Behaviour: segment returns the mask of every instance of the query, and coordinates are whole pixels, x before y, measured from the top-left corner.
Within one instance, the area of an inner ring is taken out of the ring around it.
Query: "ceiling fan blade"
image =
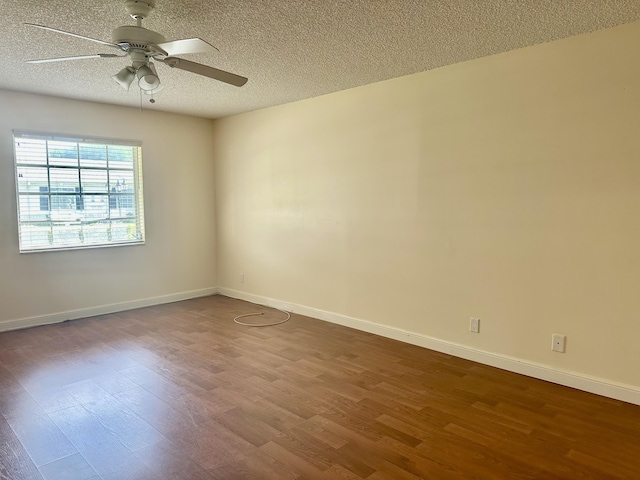
[[[201,75],[239,87],[243,86],[248,80],[247,78],[228,72],[204,65],[179,58],[175,57],[168,57],[162,60],[163,62],[172,68],[176,68],[180,69]]]
[[[31,60],[26,61],[25,63],[34,64],[47,63],[67,61],[88,59],[97,58],[107,58],[122,57],[125,55],[109,54],[95,54],[93,55],[74,56],[68,57],[61,57],[45,59]]]
[[[218,48],[199,38],[191,38],[189,39],[175,40],[161,43],[157,45],[171,56],[176,55],[203,53],[212,53],[220,50]]]
[[[127,48],[125,48],[121,45],[109,42],[104,41],[81,35],[49,27],[41,25],[29,23],[25,23],[25,25],[34,27],[42,29],[71,36],[82,39],[87,40],[104,45],[114,47],[120,50],[126,51]]]

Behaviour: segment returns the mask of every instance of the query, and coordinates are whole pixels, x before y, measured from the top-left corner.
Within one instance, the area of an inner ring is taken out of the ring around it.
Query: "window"
[[[137,142],[99,139],[95,138],[74,138],[19,131],[14,131],[14,143],[19,231],[19,243],[21,252],[123,245],[144,243],[143,197],[142,190],[141,145]]]

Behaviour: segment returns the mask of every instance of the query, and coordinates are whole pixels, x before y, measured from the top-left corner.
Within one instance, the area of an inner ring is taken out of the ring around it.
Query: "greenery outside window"
[[[40,251],[138,244],[144,243],[144,226],[141,151],[141,142],[94,138],[63,136],[21,131],[14,131],[14,144],[20,252]]]

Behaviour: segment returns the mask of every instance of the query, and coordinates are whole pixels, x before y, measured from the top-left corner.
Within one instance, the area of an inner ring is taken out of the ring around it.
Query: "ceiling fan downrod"
[[[155,0],[137,1],[139,0],[126,0],[125,3],[125,7],[130,16],[138,22],[138,26],[141,26],[141,21],[149,16],[151,12],[155,7]]]

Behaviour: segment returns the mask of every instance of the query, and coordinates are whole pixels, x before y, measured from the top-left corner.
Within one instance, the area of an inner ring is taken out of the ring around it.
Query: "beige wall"
[[[640,387],[640,22],[291,104],[216,121],[216,177],[219,287],[350,316],[561,370]],[[567,354],[550,352],[551,333],[567,334]],[[481,334],[468,333],[470,316],[482,318]]]
[[[0,90],[0,222],[0,331],[4,322],[161,297],[214,288],[217,284],[215,259],[214,176],[212,157],[211,122],[203,119],[24,94]],[[12,129],[26,129],[39,131],[141,140],[143,144],[143,168],[146,234],[146,245],[72,251],[19,254],[13,158]]]

